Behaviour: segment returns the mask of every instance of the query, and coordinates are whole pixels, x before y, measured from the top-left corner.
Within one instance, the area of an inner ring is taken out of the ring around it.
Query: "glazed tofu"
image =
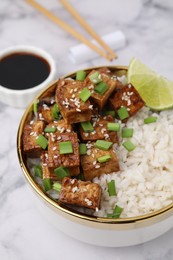
[[[61,119],[62,120],[54,121],[52,122],[47,125],[47,127],[51,127],[49,128],[53,127],[54,128],[55,126],[56,130],[57,128],[56,133],[60,135],[62,133],[68,132],[68,133],[72,132],[72,125],[68,124],[65,120]]]
[[[82,101],[79,96],[80,93],[85,86],[83,82],[71,80],[60,80],[58,83],[55,96],[56,96],[56,100],[58,104],[61,113],[63,117],[67,122],[67,123],[71,124],[79,122],[87,121],[91,119],[92,106],[89,100],[85,102]]]
[[[64,203],[75,205],[88,208],[97,210],[100,206],[101,192],[101,188],[98,184],[89,182],[85,182],[80,180],[75,179],[71,179],[67,177],[65,177],[62,182],[62,187],[60,193],[59,200]]]
[[[107,151],[99,149],[94,147],[94,143],[88,143],[90,144],[86,146],[89,148],[86,155],[82,155],[81,158],[81,164],[84,176],[87,181],[90,181],[94,179],[92,178],[98,177],[102,174],[106,174],[119,171],[119,163],[116,155],[112,148],[111,148]],[[99,157],[105,156],[106,155],[110,155],[111,157],[111,159],[106,162],[101,163],[97,161]]]
[[[124,88],[120,89],[109,99],[112,106],[115,110],[118,110],[120,107],[125,106],[127,109],[130,116],[132,116],[136,114],[144,105],[145,104],[144,102],[138,93],[135,89],[131,84],[127,84]]]
[[[58,166],[63,166],[71,169],[73,173],[73,175],[78,175],[80,171],[79,166],[80,165],[79,158],[79,154],[78,139],[77,134],[73,132],[67,133],[67,132],[60,135],[56,132],[57,133],[52,133],[52,135],[49,135],[48,140],[49,140],[48,151],[48,167],[53,168],[60,167]],[[64,142],[66,142],[69,141],[72,143],[73,151],[73,153],[65,154],[60,154],[60,152],[59,143]]]
[[[43,105],[39,107],[38,114],[38,116],[39,120],[43,120],[47,123],[49,123],[53,121],[52,112],[53,106],[49,106],[45,104],[43,104]]]
[[[48,179],[58,180],[58,179],[54,172],[54,168],[52,168],[48,167],[48,153],[47,151],[43,151],[41,155],[42,167],[43,175],[43,179],[50,178]]]
[[[42,134],[45,126],[45,124],[43,121],[39,121],[33,122],[31,121],[32,123],[25,125],[23,135],[23,148],[24,152],[28,154],[28,156],[32,157],[36,157],[40,156],[42,149],[37,143],[36,140],[39,135]]]
[[[89,90],[92,91],[91,99],[93,103],[97,105],[101,111],[103,108],[111,94],[117,89],[115,88],[119,88],[119,85],[122,85],[122,83],[116,79],[115,78],[111,78],[109,74],[105,74],[105,72],[100,72],[100,79],[107,84],[108,88],[106,92],[104,94],[100,94],[94,91],[95,85],[90,79],[89,77],[97,71],[95,70],[94,70],[90,72],[85,81],[86,84]]]
[[[87,132],[89,133],[84,132],[83,128],[80,125],[80,135],[82,139],[84,142],[89,141],[104,140],[111,141],[114,143],[118,143],[118,139],[117,132],[109,131],[107,129],[107,124],[110,122],[114,122],[114,118],[110,115],[106,116],[94,115],[91,119],[91,124],[93,125],[94,131],[92,132]]]

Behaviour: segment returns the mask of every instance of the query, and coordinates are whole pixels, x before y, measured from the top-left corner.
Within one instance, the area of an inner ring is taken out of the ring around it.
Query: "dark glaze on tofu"
[[[109,99],[112,106],[115,110],[117,110],[121,107],[124,106],[126,107],[129,114],[131,116],[135,115],[144,105],[144,102],[136,90],[131,84],[127,84],[127,85],[120,89]]]
[[[92,209],[98,209],[100,205],[101,193],[101,188],[98,184],[79,180],[75,179],[71,179],[67,177],[65,177],[62,182],[62,188],[61,188],[59,200],[64,203],[85,207]]]
[[[129,112],[129,116],[133,116],[139,109],[143,107],[144,103],[138,93],[131,84],[125,86],[118,80],[116,74],[106,67],[97,70],[93,70],[87,73],[86,77],[82,82],[73,78],[60,79],[53,91],[47,91],[39,102],[37,111],[31,113],[31,120],[25,125],[23,135],[23,151],[28,158],[32,157],[41,159],[41,163],[43,175],[43,180],[50,179],[52,183],[59,181],[62,185],[59,195],[59,201],[63,203],[69,204],[96,210],[100,207],[101,191],[101,187],[97,184],[91,182],[95,177],[99,177],[103,174],[109,174],[120,171],[118,159],[113,148],[113,143],[119,145],[118,135],[116,131],[108,128],[108,124],[112,123],[119,122],[119,118],[115,119],[112,115],[105,115],[106,109],[110,110],[110,106],[113,107],[115,114],[120,107],[125,106]],[[90,76],[98,70],[101,80],[108,85],[106,92],[100,94],[94,90],[95,84],[90,80]],[[94,147],[97,140],[113,142],[108,150]],[[70,143],[72,147],[72,151],[64,154],[59,150],[62,142]],[[80,93],[85,88],[90,91],[90,95],[85,102],[81,99]],[[68,170],[68,177],[62,177],[56,173],[58,167]],[[47,145],[43,148],[36,142],[39,135],[46,139]],[[80,142],[86,144],[87,150],[84,154],[79,155],[79,148]],[[92,129],[87,130],[82,127],[80,123],[86,122],[92,125]],[[53,106],[57,106],[58,112],[58,116],[54,118],[53,111]],[[79,178],[81,172],[84,175],[85,181],[75,178]],[[99,161],[100,157],[106,157],[110,158],[105,161]],[[45,131],[45,126],[49,130]]]

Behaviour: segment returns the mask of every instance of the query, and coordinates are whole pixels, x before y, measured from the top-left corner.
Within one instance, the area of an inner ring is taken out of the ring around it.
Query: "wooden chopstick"
[[[69,0],[60,0],[60,1],[67,10],[78,22],[96,41],[105,49],[105,51],[109,53],[112,58],[112,59],[117,58],[117,54],[104,42],[101,38],[92,28],[81,16],[70,4],[68,1]]]
[[[111,56],[95,45],[83,36],[77,32],[77,31],[67,24],[62,20],[53,14],[48,10],[38,3],[33,0],[26,0],[26,2],[33,6],[36,9],[45,16],[55,23],[61,27],[70,34],[77,39],[85,44],[94,51],[98,53],[98,54],[111,61],[112,60],[112,56]]]

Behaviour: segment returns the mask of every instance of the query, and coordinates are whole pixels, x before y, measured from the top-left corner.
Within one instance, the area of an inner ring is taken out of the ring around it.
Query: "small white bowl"
[[[40,84],[31,88],[22,90],[17,90],[9,89],[1,85],[0,86],[0,101],[6,104],[14,107],[23,108],[27,107],[28,105],[37,94],[38,93],[49,84],[54,80],[56,69],[55,63],[52,57],[47,52],[40,48],[32,46],[24,45],[18,45],[16,46],[10,47],[0,51],[0,60],[5,57],[11,54],[19,53],[21,52],[28,53],[39,56],[40,57],[47,61],[50,67],[50,72],[47,78]]]

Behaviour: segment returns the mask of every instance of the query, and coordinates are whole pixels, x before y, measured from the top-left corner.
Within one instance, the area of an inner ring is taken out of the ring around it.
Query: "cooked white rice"
[[[173,202],[173,110],[162,111],[160,114],[151,112],[146,106],[133,117],[128,120],[127,127],[134,128],[134,134],[131,140],[136,146],[135,150],[128,152],[121,144],[125,141],[120,138],[120,146],[114,146],[115,150],[120,161],[121,172],[102,175],[100,178],[95,178],[94,182],[99,183],[102,189],[101,209],[97,212],[93,213],[97,216],[106,217],[108,213],[112,213],[113,209],[117,205],[123,208],[121,218],[137,216],[153,212]],[[107,189],[107,182],[112,180],[115,180],[117,196],[109,196]],[[159,117],[156,123],[144,124],[143,120],[151,115]]]

